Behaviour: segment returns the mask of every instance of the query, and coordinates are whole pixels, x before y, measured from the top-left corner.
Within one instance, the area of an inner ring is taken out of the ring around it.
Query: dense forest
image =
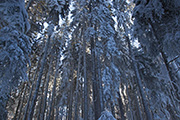
[[[0,120],[180,120],[180,0],[0,0]]]

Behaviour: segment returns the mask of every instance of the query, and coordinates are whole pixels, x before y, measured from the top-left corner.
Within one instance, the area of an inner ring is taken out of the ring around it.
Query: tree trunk
[[[46,69],[45,78],[43,84],[41,88],[41,93],[39,107],[37,113],[38,111],[38,117],[37,115],[38,118],[36,119],[40,120],[42,111],[43,109],[42,110],[43,106],[43,98],[44,88],[47,77],[47,73],[48,71]]]
[[[91,38],[91,47],[92,61],[92,77],[93,91],[93,99],[94,105],[95,119],[96,120],[101,116],[101,106],[99,92],[100,92],[99,90],[99,86],[98,81],[96,75],[96,69],[95,65],[96,67],[95,63],[96,65],[95,60],[96,62],[95,57],[95,43],[93,38]]]
[[[30,110],[28,117],[28,120],[32,120],[35,106],[38,94],[39,88],[41,83],[41,79],[43,74],[44,67],[46,62],[47,52],[49,47],[50,41],[50,37],[52,36],[49,36],[49,37],[46,44],[45,49],[45,50],[42,61],[41,66],[41,67],[38,78],[36,85],[35,91],[34,94],[31,105]]]
[[[79,93],[79,78],[80,74],[79,76],[80,70],[81,57],[80,53],[81,55],[81,51],[79,54],[78,63],[77,77],[76,84],[76,92],[75,105],[75,115],[74,120],[78,120],[78,114],[79,113],[78,110],[79,112],[78,107],[79,97],[78,99]]]
[[[49,83],[51,71],[52,62],[53,60],[54,54],[53,54],[50,59],[50,62],[48,70],[47,79],[45,87],[45,91],[44,95],[43,99],[44,97],[42,105],[42,112],[40,116],[40,120],[44,120],[44,116],[46,107],[47,96]],[[50,53],[51,53],[51,52],[50,51]]]
[[[23,94],[23,96],[21,101],[22,101],[20,106],[18,118],[17,120],[20,120],[20,118],[22,115],[22,110],[25,97],[26,96],[27,84],[25,84],[25,88]]]
[[[104,107],[103,94],[102,80],[101,73],[101,64],[100,60],[99,51],[97,51],[97,64],[98,76],[99,90],[100,103],[101,107],[101,112],[104,111]],[[97,36],[96,39],[97,41]]]
[[[120,93],[121,92],[116,93],[118,94],[118,102],[120,110],[121,116],[121,120],[125,120],[124,112],[122,100]]]
[[[70,88],[69,101],[69,106],[68,109],[69,107],[68,114],[68,120],[71,120],[72,118],[72,111],[73,97],[73,72],[72,75],[70,85],[71,87]]]
[[[84,120],[88,120],[88,85],[86,71],[87,67],[86,69],[86,41],[84,37],[83,42],[83,58],[84,72],[84,103],[83,101],[84,105],[83,114]]]
[[[35,83],[34,83],[39,69],[38,69],[40,65],[40,62],[42,57],[40,57],[40,59],[39,58],[38,64],[36,69],[36,72],[35,73],[32,81],[32,86],[29,93],[28,101],[27,101],[26,107],[25,107],[25,112],[23,117],[23,120],[26,120],[27,114],[29,109],[29,105],[31,100],[31,97],[32,97],[32,92],[34,88],[34,85]],[[28,83],[29,84],[29,83]],[[30,85],[29,86],[30,86]]]
[[[130,55],[132,58],[132,62],[136,77],[137,80],[137,84],[139,88],[140,94],[142,98],[142,101],[144,108],[146,114],[147,120],[152,120],[152,116],[150,110],[149,110],[146,96],[144,92],[142,83],[141,79],[137,65],[136,60],[135,62],[134,52],[133,54],[132,50],[129,38],[127,36],[126,38],[127,40],[130,53]]]
[[[59,68],[60,54],[59,52],[58,55],[56,62],[56,66],[55,71],[56,69],[55,75],[53,87],[52,94],[52,98],[50,104],[49,116],[48,116],[47,120],[51,120],[50,119],[52,113],[52,109],[55,109],[53,107],[53,103],[56,93],[55,95],[56,89],[56,85],[57,79],[56,81],[59,71],[58,66]],[[54,115],[53,114],[53,116],[54,116]]]
[[[22,101],[21,97],[23,93],[23,89],[24,89],[25,84],[24,82],[23,87],[21,90],[21,93],[20,94],[18,103],[15,114],[13,120],[16,120],[17,118],[18,113],[19,109],[20,106]]]

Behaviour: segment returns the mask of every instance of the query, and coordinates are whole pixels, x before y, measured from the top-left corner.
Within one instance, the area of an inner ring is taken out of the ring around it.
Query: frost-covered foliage
[[[133,32],[136,37],[141,44],[144,53],[147,53],[152,56],[159,58],[159,54],[160,52],[163,56],[164,61],[158,61],[157,59],[152,61],[143,60],[143,61],[139,69],[143,70],[142,74],[144,78],[146,89],[146,94],[149,96],[150,106],[153,115],[153,119],[179,119],[179,110],[176,108],[179,106],[178,90],[179,88],[177,84],[179,82],[171,76],[176,76],[171,71],[170,65],[167,61],[167,57],[172,58],[180,53],[179,49],[180,45],[179,38],[179,16],[180,12],[178,11],[179,7],[179,1],[173,0],[148,0],[150,1],[142,0],[136,0],[136,5],[134,9],[134,28]],[[155,65],[161,68],[152,67]],[[150,63],[152,65],[147,65]],[[165,64],[167,66],[164,66],[164,62]]]
[[[100,118],[97,120],[116,120],[113,116],[111,112],[107,111],[103,111]]]
[[[48,17],[51,17],[53,23],[54,21],[59,22],[59,14],[60,14],[62,18],[63,18],[68,15],[69,9],[69,5],[71,1],[72,0],[46,0],[46,2],[48,6],[48,7],[50,10],[50,16]]]
[[[180,12],[177,10],[180,8],[179,3],[180,5],[179,1],[173,0],[147,0],[149,1],[143,0],[136,0],[136,7],[135,5],[133,16],[135,17],[134,26],[134,35],[139,38],[138,40],[147,51],[150,55],[157,56],[162,50],[168,54],[168,56],[173,57],[180,53],[179,48],[180,45],[179,40],[179,31],[180,31],[179,27],[180,23],[179,22],[180,18],[179,16]]]
[[[0,3],[0,57],[0,107],[0,111],[2,114],[0,115],[0,119],[3,119],[2,120],[6,118],[5,114],[3,114],[5,110],[5,105],[8,98],[8,95],[12,88],[16,87],[20,81],[28,80],[27,79],[26,71],[27,69],[27,64],[31,65],[30,64],[28,56],[30,52],[31,48],[30,47],[29,38],[24,34],[30,27],[27,18],[27,14],[25,9],[24,2],[23,0],[12,0],[4,1],[6,0],[1,0]]]
[[[144,80],[145,86],[146,86],[145,91],[149,98],[150,108],[152,112],[153,118],[154,120],[165,119],[179,119],[179,110],[177,109],[179,106],[178,99],[176,98],[178,93],[174,92],[173,87],[174,84],[176,86],[175,89],[178,89],[177,84],[176,82],[173,82],[173,86],[168,76],[168,72],[164,65],[160,59],[153,60],[152,58],[142,54],[140,56],[140,54],[136,56],[139,62],[139,70]]]
[[[111,62],[111,67],[108,67],[104,68],[103,72],[102,73],[102,81],[104,85],[103,89],[103,93],[104,99],[105,107],[110,110],[111,108],[110,104],[114,102],[115,100],[116,102],[116,97],[118,97],[117,93],[119,92],[119,86],[121,81],[120,80],[120,76],[121,76],[119,71],[117,67],[112,63]]]

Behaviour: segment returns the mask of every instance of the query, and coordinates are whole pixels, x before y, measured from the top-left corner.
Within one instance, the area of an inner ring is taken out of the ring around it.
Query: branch
[[[180,56],[179,55],[177,56],[168,62],[168,64],[179,58]]]

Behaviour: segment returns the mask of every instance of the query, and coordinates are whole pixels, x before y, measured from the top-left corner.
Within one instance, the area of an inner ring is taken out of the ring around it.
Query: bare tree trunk
[[[50,81],[51,68],[54,55],[55,54],[53,54],[50,59],[50,62],[48,70],[47,79],[45,89],[45,93],[44,94],[42,108],[42,112],[40,116],[40,120],[44,120],[44,116],[46,107],[47,95],[48,91],[49,79]],[[50,51],[50,53],[51,53],[51,52]]]
[[[38,94],[39,88],[41,83],[41,79],[43,74],[44,67],[46,62],[47,52],[49,47],[50,41],[50,37],[52,36],[49,36],[49,37],[46,44],[44,53],[41,65],[41,67],[38,78],[36,85],[35,91],[34,94],[31,105],[30,110],[28,117],[28,120],[32,120],[35,106]]]
[[[76,91],[75,95],[76,93],[75,102],[75,115],[74,120],[78,120],[78,112],[79,114],[78,110],[78,106],[79,98],[78,99],[79,93],[79,78],[80,74],[79,76],[80,70],[81,56],[81,52],[79,52],[78,65],[77,75],[76,86]]]
[[[97,51],[97,64],[98,76],[99,90],[100,103],[101,107],[101,112],[104,111],[104,107],[103,94],[102,80],[101,73],[101,64],[100,60],[99,51]],[[96,39],[97,41],[97,38]]]
[[[53,87],[52,94],[52,98],[50,104],[49,116],[48,116],[47,120],[50,120],[50,117],[52,113],[52,109],[55,109],[53,107],[53,103],[56,93],[55,94],[56,90],[56,85],[57,79],[56,81],[59,71],[58,67],[59,68],[60,54],[60,53],[58,53],[58,56],[56,62],[56,66],[55,71],[56,69],[55,75]],[[53,116],[54,116],[54,115],[53,114]]]
[[[123,107],[122,98],[119,91],[118,91],[117,95],[118,93],[118,102],[120,110],[121,116],[121,120],[125,120],[124,111]]]
[[[72,76],[71,78],[70,86],[72,86],[70,87],[70,94],[69,94],[69,105],[68,105],[69,107],[68,106],[69,110],[68,110],[68,120],[71,120],[72,119],[72,104],[73,104],[73,75]],[[73,74],[73,73],[72,73]]]
[[[59,107],[57,103],[58,101],[58,99],[55,99],[55,103],[56,107],[55,106],[56,110],[56,115],[55,120],[59,120]]]
[[[25,97],[26,96],[27,84],[25,84],[25,87],[22,98],[21,97],[22,100],[20,101],[22,101],[20,106],[18,118],[17,120],[20,120],[20,118],[22,115],[22,110]]]
[[[130,55],[132,58],[132,62],[135,73],[137,80],[137,86],[138,84],[140,94],[142,98],[142,101],[144,108],[146,114],[147,120],[152,120],[152,116],[148,106],[147,99],[143,89],[143,87],[141,79],[137,65],[136,60],[135,62],[134,52],[133,54],[132,49],[129,38],[127,36],[126,39],[127,40],[130,53]]]
[[[84,103],[83,101],[84,105],[83,114],[84,120],[88,120],[88,85],[86,71],[87,67],[86,69],[86,41],[84,37],[83,42],[83,58],[84,72]]]
[[[25,112],[23,118],[23,120],[26,120],[27,114],[29,109],[29,105],[32,97],[32,92],[34,88],[34,83],[39,69],[38,69],[40,65],[40,62],[42,57],[41,56],[38,62],[38,63],[35,74],[34,75],[32,82],[32,86],[30,90],[28,100],[25,108]],[[29,83],[28,82],[28,84],[29,84]]]
[[[97,120],[101,115],[101,106],[99,92],[100,92],[99,90],[99,86],[98,82],[99,83],[96,76],[96,69],[95,65],[96,67],[95,63],[96,64],[95,60],[96,62],[95,57],[95,43],[93,38],[91,38],[91,47],[92,61],[92,77],[93,91],[93,99],[94,105],[95,119]]]
[[[40,99],[39,108],[37,112],[38,112],[37,118],[38,117],[37,119],[40,120],[41,116],[40,118],[43,108],[42,110],[43,106],[43,98],[44,88],[47,77],[47,73],[48,71],[46,69],[45,78],[43,84],[41,88],[41,94]]]
[[[13,120],[16,120],[17,118],[18,113],[19,109],[20,106],[22,101],[21,97],[23,93],[23,89],[24,89],[25,84],[24,82],[23,87],[21,90],[21,93],[20,94],[18,103],[15,114]]]

